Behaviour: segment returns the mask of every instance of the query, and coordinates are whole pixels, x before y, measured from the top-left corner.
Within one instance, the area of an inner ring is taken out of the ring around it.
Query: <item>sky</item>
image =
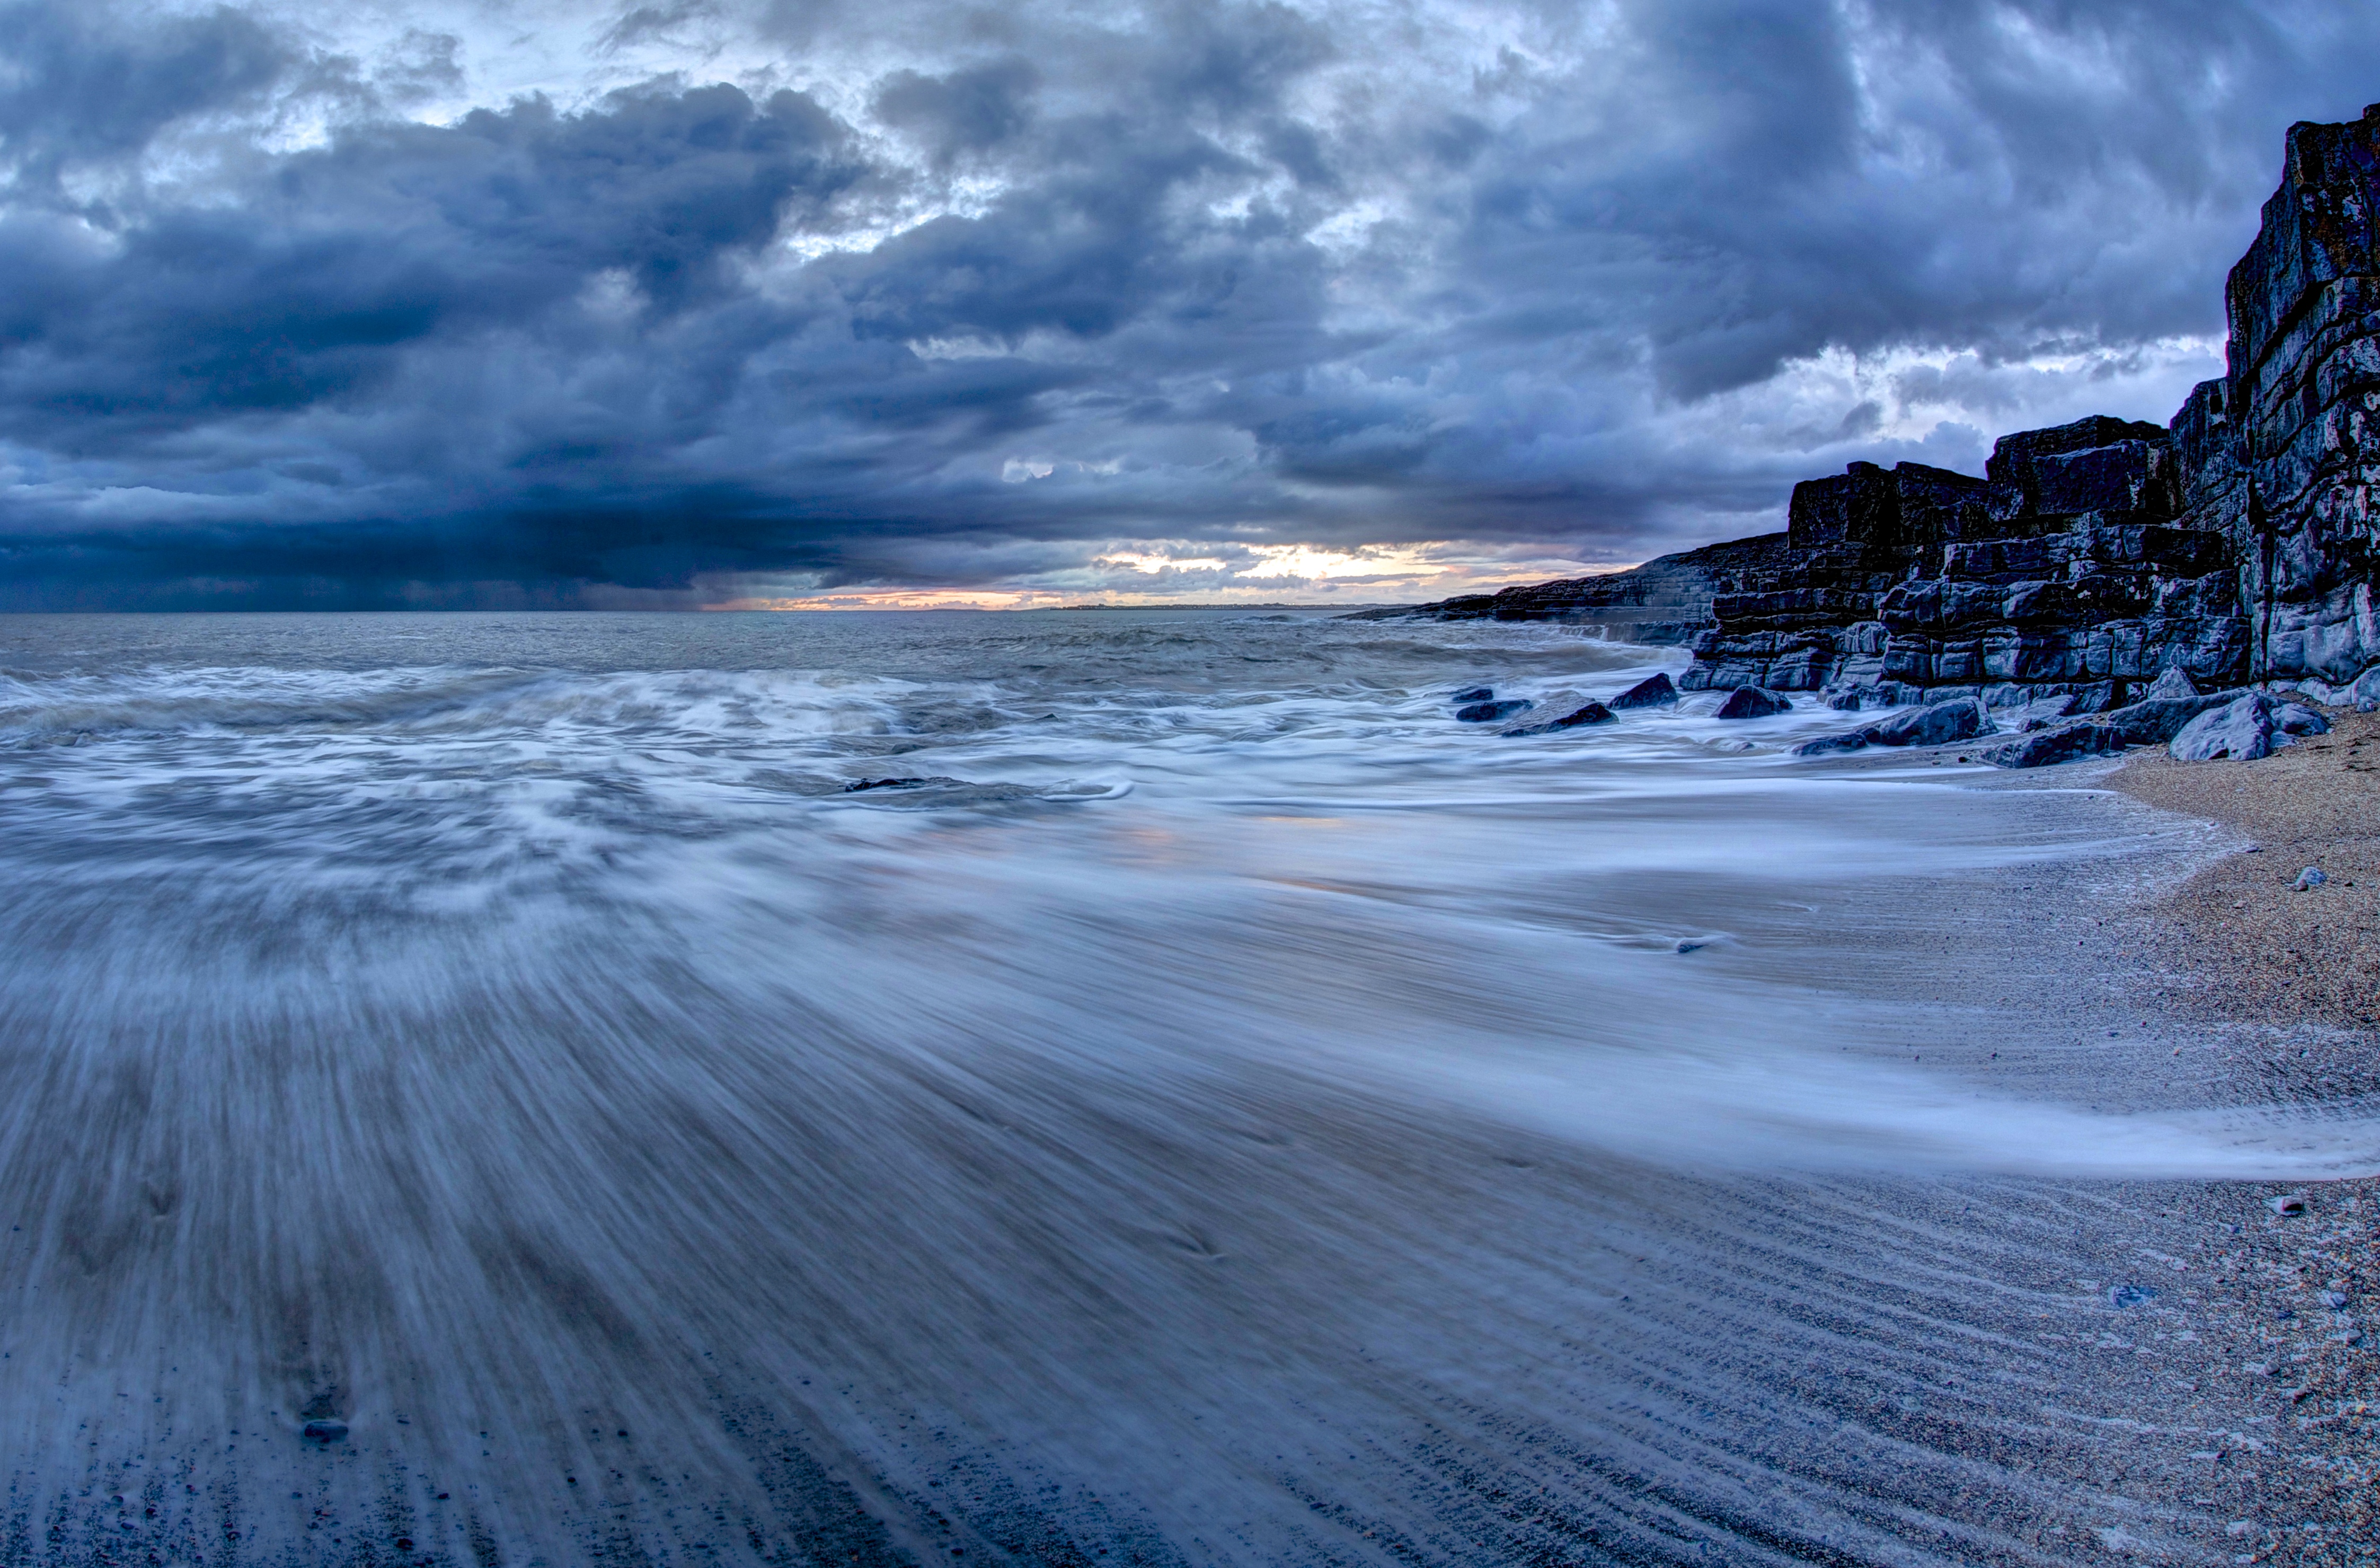
[[[2222,360],[2221,280],[2252,236],[2291,121],[2349,119],[2380,93],[2380,32],[2369,3],[1900,0],[1879,6],[1723,0],[430,0],[224,6],[0,0],[0,609],[665,608],[1409,602],[1572,574],[1780,527],[1791,483],[1861,459],[1978,470],[1995,435],[2100,412],[2162,421]]]

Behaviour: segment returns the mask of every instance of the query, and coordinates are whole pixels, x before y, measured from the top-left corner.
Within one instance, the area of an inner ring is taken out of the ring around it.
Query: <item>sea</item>
[[[1822,706],[1728,723],[1710,694],[1550,735],[1457,721],[1453,693],[1480,685],[1550,716],[1685,661],[1556,626],[1345,621],[1323,613],[1160,609],[1003,613],[6,616],[0,644],[0,1562],[1506,1563],[2067,1561],[2023,1523],[2125,1492],[2101,1428],[2067,1430],[2008,1392],[2056,1375],[2085,1425],[2099,1396],[2010,1325],[2103,1307],[2122,1191],[2155,1183],[2298,1179],[2371,1165],[2369,1125],[2221,1105],[2131,1064],[2180,1057],[2094,931],[2231,844],[2106,790],[2090,766],[2019,779],[1952,754],[1800,761],[1790,747],[1846,723]]]

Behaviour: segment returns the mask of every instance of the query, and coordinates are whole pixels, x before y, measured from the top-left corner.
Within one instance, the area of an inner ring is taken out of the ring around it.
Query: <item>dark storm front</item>
[[[2078,1377],[2040,1324],[2107,1309],[2069,1278],[2104,1237],[2071,1212],[2078,1180],[2317,1170],[2355,1129],[2262,1129],[2073,1086],[2038,1006],[1975,990],[1976,954],[2031,936],[1965,922],[1949,954],[1940,909],[2009,878],[2069,886],[2183,830],[2095,797],[1782,772],[1774,758],[1822,715],[1722,724],[1704,697],[1582,734],[1509,739],[1453,722],[1449,696],[1476,683],[1542,704],[1619,693],[1653,657],[1546,627],[1394,626],[1294,616],[1112,613],[1082,615],[21,618],[0,628],[0,857],[6,859],[0,1150],[7,1562],[1366,1562],[2057,1561],[2159,1473],[2155,1390]],[[1980,1064],[2004,1035],[2034,1043],[2026,1079],[1906,1060],[1912,1012]],[[1852,938],[1895,955],[1887,985],[1826,983]]]

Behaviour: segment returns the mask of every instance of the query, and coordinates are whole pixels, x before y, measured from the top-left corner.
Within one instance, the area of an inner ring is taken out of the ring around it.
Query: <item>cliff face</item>
[[[2175,444],[2164,427],[2097,418],[2001,438],[1981,479],[1906,463],[1888,471],[1867,464],[1795,487],[1788,563],[1759,590],[1718,597],[1684,684],[1696,689],[1756,685],[1790,691],[1855,687],[1887,702],[1972,693],[1998,705],[2070,693],[2102,707],[2177,664],[2202,684],[2233,684],[2241,675],[2250,627],[2238,612],[2228,541],[2181,517]]]
[[[2228,374],[2197,387],[2173,423],[2190,524],[2222,533],[2235,553],[2240,607],[2252,622],[2251,674],[2300,685],[2323,698],[2380,703],[2380,629],[2371,602],[2380,518],[2374,518],[2374,485],[2380,480],[2380,104],[2348,125],[2299,124],[2289,130],[2282,186],[2264,208],[2262,231],[2227,283]]]
[[[2372,497],[2380,478],[2380,104],[2350,125],[2296,125],[2289,133],[2282,185],[2265,208],[2262,232],[2229,276],[2228,374],[2198,386],[2168,428],[2097,418],[2001,438],[1981,480],[1904,463],[1888,472],[1866,464],[1795,488],[1786,561],[1768,582],[1718,598],[1683,686],[1835,689],[1844,702],[1923,700],[1972,692],[1997,705],[2071,692],[2078,710],[2121,703],[2169,667],[2206,687],[2256,680],[2300,686],[2322,698],[2380,705],[2380,626],[2372,602],[2380,532]]]
[[[1536,586],[1391,614],[1606,622],[1609,635],[1694,643],[1684,687],[1828,690],[1843,707],[1974,695],[1996,706],[2067,695],[2075,712],[2121,704],[2172,668],[2206,688],[2260,680],[2380,707],[2380,618],[2372,601],[2380,548],[2380,108],[2376,104],[2354,123],[2291,128],[2280,188],[2265,207],[2262,232],[2228,280],[2228,374],[2199,385],[2168,428],[2100,417],[2000,438],[1981,479],[1906,462],[1888,470],[1867,463],[1795,487],[1787,532],[1663,558],[1632,573]]]

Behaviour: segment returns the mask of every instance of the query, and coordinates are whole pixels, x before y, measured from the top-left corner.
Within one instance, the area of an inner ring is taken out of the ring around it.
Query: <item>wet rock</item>
[[[2070,693],[2034,699],[2020,705],[2001,715],[1998,722],[1999,727],[2011,733],[2022,734],[2049,727],[2059,720],[2074,715],[2077,711],[2075,696]]]
[[[842,786],[842,793],[856,793],[881,789],[913,788],[934,781],[922,777],[888,777],[877,779],[865,778],[847,783]]]
[[[1609,707],[1616,711],[1674,704],[1680,700],[1680,693],[1669,675],[1664,672],[1656,674],[1609,700]]]
[[[1500,733],[1507,736],[1523,736],[1551,733],[1575,727],[1616,722],[1616,715],[1601,702],[1589,701],[1560,715],[1507,728]]]
[[[1985,734],[1991,728],[1991,720],[1980,699],[1965,699],[1936,703],[1855,730],[1806,742],[1795,748],[1793,755],[1807,757],[1856,750],[1870,745],[1891,747],[1929,747],[1951,744]]]
[[[2303,869],[2291,885],[2295,891],[2308,891],[2325,885],[2328,880],[2327,875],[2317,867],[2309,866]]]
[[[1781,694],[1763,687],[1748,686],[1734,688],[1715,716],[1726,720],[1754,719],[1771,716],[1790,711],[1792,705],[1790,699]]]
[[[2180,666],[2168,666],[2143,694],[2146,699],[2160,699],[2195,697],[2200,694],[2197,686]]]
[[[2242,698],[2260,695],[2236,688],[2183,699],[2148,699],[2107,711],[2102,715],[2103,721],[2120,728],[2130,745],[2167,744],[2201,714],[2230,705]]]
[[[2168,743],[2170,755],[2180,761],[2204,761],[2226,758],[2240,760],[2256,760],[2269,755],[2274,748],[2275,729],[2266,698],[2253,692],[2219,708],[2204,712],[2188,722]]]
[[[1458,722],[1477,723],[1500,721],[1514,713],[1526,711],[1534,707],[1534,703],[1526,699],[1480,700],[1458,709],[1453,716]]]
[[[1494,697],[1493,687],[1476,685],[1452,693],[1449,700],[1460,704],[1475,703],[1492,700]]]
[[[1799,744],[1792,748],[1791,754],[1796,757],[1808,758],[1851,752],[1862,749],[1873,743],[1875,726],[1863,726],[1857,729],[1819,737]]]
[[[324,1445],[343,1440],[347,1437],[349,1428],[346,1423],[334,1418],[318,1418],[306,1421],[301,1430],[304,1439]]]
[[[2108,1303],[2111,1307],[2121,1309],[2141,1306],[2157,1299],[2160,1293],[2154,1287],[2133,1283],[2121,1283],[2109,1288],[2107,1293]]]
[[[1935,746],[1953,743],[1985,734],[1992,725],[1983,703],[1975,699],[1933,703],[1871,726],[1874,743],[1888,746]]]
[[[2120,728],[2101,718],[2088,718],[2037,731],[1978,752],[1980,760],[2001,767],[2016,769],[2052,765],[2088,757],[2109,755],[2123,750],[2128,744]]]

